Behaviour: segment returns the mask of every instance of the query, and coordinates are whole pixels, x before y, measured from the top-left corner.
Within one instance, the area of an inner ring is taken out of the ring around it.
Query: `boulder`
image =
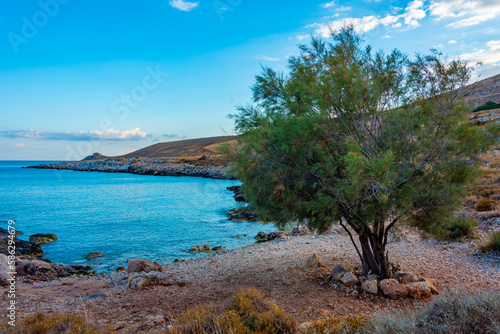
[[[294,228],[290,233],[290,235],[294,236],[298,236],[305,235],[309,232],[309,229],[305,226],[304,225],[300,225],[300,226]]]
[[[439,290],[437,288],[437,282],[435,279],[431,278],[423,278],[419,281],[423,282],[422,281],[427,283],[429,287],[432,294],[439,294]]]
[[[203,245],[198,245],[191,248],[190,251],[195,252],[211,251],[212,250],[210,246],[207,244]]]
[[[40,245],[32,242],[21,240],[14,236],[13,239],[12,236],[7,229],[0,228],[0,253],[3,254],[9,255],[9,242],[12,240],[16,247],[15,251],[17,256],[21,256],[38,257],[43,256],[43,252]]]
[[[55,242],[58,238],[55,234],[49,233],[45,234],[37,234],[29,236],[29,241],[34,243],[41,244],[50,243]]]
[[[336,265],[332,270],[332,271],[331,275],[334,280],[339,281],[342,277],[346,271],[341,265]]]
[[[127,262],[127,271],[130,275],[130,273],[135,273],[155,271],[161,272],[162,271],[162,267],[158,263],[149,261],[150,260],[141,259],[135,258],[137,259],[129,259]]]
[[[218,246],[216,247],[215,247],[211,250],[216,251],[220,251],[226,248],[225,246]]]
[[[91,252],[89,253],[84,257],[88,260],[95,259],[93,258],[103,257],[103,253],[99,252]]]
[[[378,281],[376,280],[365,280],[362,285],[362,289],[366,292],[374,295],[378,294]]]
[[[359,282],[358,278],[351,272],[348,272],[344,273],[340,280],[343,284],[347,286],[347,287],[355,285]]]
[[[407,288],[404,284],[400,284],[396,279],[385,279],[380,282],[380,287],[382,290],[384,295],[392,299],[398,299],[406,297],[408,294]]]
[[[395,277],[400,283],[404,284],[416,282],[420,279],[417,276],[412,273],[408,272],[399,272],[399,271],[395,273]]]
[[[124,273],[114,272],[109,275],[109,278],[114,286],[122,286],[126,284],[127,284],[127,275]]]
[[[421,282],[415,282],[407,283],[406,286],[408,291],[408,295],[413,298],[416,299],[427,299],[431,297],[431,290],[427,282],[423,281]]]
[[[321,262],[319,256],[315,253],[314,252],[312,256],[307,258],[305,262],[305,268],[311,268],[324,267],[324,266]]]

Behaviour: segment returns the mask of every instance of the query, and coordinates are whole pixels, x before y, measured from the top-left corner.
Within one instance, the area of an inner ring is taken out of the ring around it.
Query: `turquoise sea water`
[[[82,172],[33,169],[24,169],[20,167],[47,162],[27,161],[0,161],[0,226],[6,229],[9,218],[15,221],[17,230],[24,232],[20,239],[28,240],[29,235],[39,233],[55,233],[59,238],[56,242],[43,245],[44,256],[56,263],[77,263],[94,265],[97,271],[109,270],[125,264],[128,258],[140,257],[164,263],[206,255],[194,255],[185,251],[193,246],[203,244],[214,246],[225,246],[229,249],[255,243],[254,236],[260,231],[270,232],[275,229],[273,225],[247,222],[232,222],[227,220],[226,213],[239,204],[233,199],[233,193],[225,189],[229,186],[238,185],[238,181],[209,179],[190,177],[161,177],[115,173]],[[105,257],[88,261],[83,258],[90,252],[102,252]],[[248,236],[241,238],[233,237],[244,234]]]

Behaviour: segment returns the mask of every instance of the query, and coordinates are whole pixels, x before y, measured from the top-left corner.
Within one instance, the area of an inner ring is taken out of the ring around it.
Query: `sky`
[[[476,67],[475,80],[500,74],[500,0],[476,0],[384,1],[371,0],[341,1],[200,0],[196,1],[172,0],[99,0],[0,0],[0,160],[77,160],[95,152],[110,156],[121,155],[159,142],[233,134],[233,122],[226,116],[235,112],[235,106],[251,102],[251,85],[263,66],[286,72],[288,56],[298,53],[297,45],[307,43],[313,35],[328,38],[330,28],[337,29],[347,22],[353,22],[368,44],[387,51],[397,48],[411,56],[435,48],[452,58],[459,57],[475,65],[480,60],[483,64]]]

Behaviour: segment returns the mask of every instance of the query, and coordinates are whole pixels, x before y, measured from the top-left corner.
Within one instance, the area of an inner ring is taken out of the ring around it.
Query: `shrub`
[[[360,331],[362,333],[407,333],[424,334],[433,333],[437,334],[442,333],[500,333],[500,292],[485,294],[468,295],[464,290],[453,290],[449,292],[441,295],[433,302],[418,311],[407,314],[400,311],[392,314],[382,313],[373,316],[370,320]]]
[[[116,332],[108,328],[95,325],[88,323],[84,315],[74,314],[66,314],[62,313],[58,314],[48,315],[44,313],[38,313],[36,314],[27,316],[23,321],[12,328],[10,325],[6,325],[0,326],[0,333],[10,333],[57,334],[69,333],[76,334],[101,334],[114,333]]]
[[[500,104],[498,103],[492,102],[494,101],[490,101],[485,104],[484,105],[474,109],[472,112],[477,112],[482,111],[495,109],[500,108]]]
[[[477,224],[473,219],[466,217],[457,217],[447,226],[445,228],[447,232],[447,238],[453,240],[465,238],[472,238],[474,230]]]
[[[495,232],[491,237],[490,241],[485,245],[481,248],[483,252],[500,252],[500,232]]]
[[[476,205],[476,209],[479,211],[491,211],[495,209],[497,202],[496,200],[489,198],[483,198],[479,200]]]
[[[297,323],[295,319],[288,315],[266,296],[254,288],[240,289],[234,297],[224,307],[218,307],[214,305],[202,306],[189,310],[182,316],[178,320],[171,330],[171,333],[180,334],[238,333],[244,334],[249,333],[269,334],[274,333],[281,334],[296,333],[297,329]]]
[[[330,334],[353,333],[358,333],[357,329],[361,329],[369,322],[363,317],[347,317],[345,318],[334,318],[315,322],[309,327],[304,331],[304,334]]]

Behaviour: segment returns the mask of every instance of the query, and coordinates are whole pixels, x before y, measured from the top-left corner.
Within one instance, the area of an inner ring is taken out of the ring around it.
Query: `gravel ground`
[[[52,282],[29,284],[18,284],[18,308],[20,317],[42,310],[49,312],[85,312],[96,322],[113,325],[121,332],[152,332],[164,330],[168,322],[189,308],[211,302],[220,303],[228,299],[241,287],[256,287],[272,298],[279,305],[301,322],[337,316],[369,315],[381,309],[410,309],[422,303],[411,299],[394,300],[362,293],[356,296],[326,280],[328,269],[305,269],[305,261],[315,252],[327,268],[340,264],[349,270],[359,266],[359,260],[348,236],[341,229],[335,229],[325,235],[289,236],[283,239],[228,251],[224,253],[182,263],[164,266],[164,273],[170,277],[170,285],[150,286],[144,290],[129,289],[124,287],[113,287],[107,278],[76,279],[72,278]],[[410,271],[417,275],[437,279],[440,291],[461,286],[472,292],[500,290],[500,268],[498,259],[475,255],[478,241],[473,242],[446,244],[420,238],[417,234],[408,233],[403,241],[395,241],[387,244],[391,262],[399,264],[404,271]],[[1,298],[0,307],[5,310],[7,298]]]

